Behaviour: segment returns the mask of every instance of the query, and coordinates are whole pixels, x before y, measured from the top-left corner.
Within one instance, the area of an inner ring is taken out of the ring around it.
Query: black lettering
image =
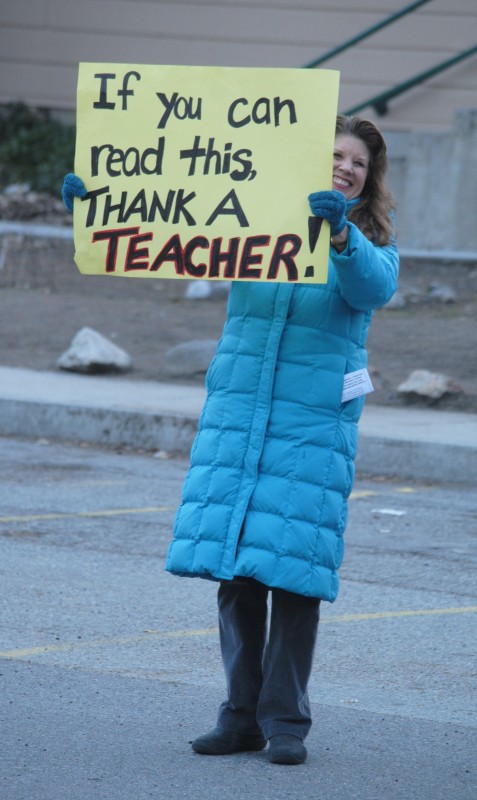
[[[167,97],[163,92],[158,92],[157,95],[161,102],[163,103],[165,110],[157,126],[159,128],[163,129],[166,125],[168,120],[171,113],[174,108],[178,96],[178,92],[174,92],[174,93],[169,101]]]
[[[112,73],[98,73],[93,76],[101,80],[100,87],[100,93],[99,100],[93,103],[93,108],[102,109],[106,109],[111,110],[115,108],[115,103],[107,101],[107,81],[116,78],[116,74]]]
[[[110,177],[116,177],[123,174],[129,177],[133,175],[139,176],[143,173],[149,175],[154,174],[161,175],[165,146],[165,137],[158,137],[157,148],[153,147],[146,148],[142,153],[136,148],[132,147],[124,151],[118,148],[114,148],[112,144],[107,143],[99,146],[93,146],[91,149],[91,176],[98,176],[100,157],[103,151],[107,151],[104,167]],[[146,159],[153,160],[150,167],[146,164]],[[115,163],[121,166],[116,169],[114,167]],[[130,163],[128,167],[128,160]]]
[[[139,153],[137,148],[132,147],[125,151],[123,158],[123,174],[128,177],[140,174],[140,160]],[[128,167],[128,159],[131,163],[131,166]]]
[[[179,97],[175,105],[174,109],[174,113],[177,119],[185,119],[188,115],[188,105],[186,99],[183,97]],[[181,112],[180,107],[182,103],[183,110]]]
[[[93,233],[92,241],[94,243],[98,241],[108,241],[108,246],[105,270],[107,273],[114,272],[116,267],[118,246],[120,238],[126,236],[133,236],[139,233],[139,227],[126,229],[99,231]]]
[[[260,124],[270,124],[271,120],[270,113],[270,102],[268,98],[262,97],[257,100],[254,105],[252,111],[252,119],[255,123]],[[263,105],[263,111],[260,110]]]
[[[201,119],[201,114],[202,98],[198,98],[196,107],[195,111],[192,107],[192,97],[189,100],[189,112],[188,117],[191,119]]]
[[[282,261],[287,270],[289,281],[298,281],[298,270],[293,258],[297,255],[301,248],[302,242],[301,238],[295,234],[283,234],[277,238],[276,244],[271,258],[267,275],[267,280],[276,279],[280,265]],[[288,250],[284,250],[289,243],[292,247]]]
[[[250,122],[250,115],[247,116],[240,120],[235,119],[235,110],[239,104],[247,106],[249,102],[244,98],[238,98],[230,105],[227,118],[230,126],[237,128],[242,127]]]
[[[248,179],[252,172],[252,161],[241,157],[244,155],[252,156],[252,151],[244,148],[233,153],[233,161],[240,164],[242,168],[241,170],[234,169],[230,174],[231,179],[238,181],[243,181]],[[254,174],[253,177],[257,176],[254,170]]]
[[[184,206],[196,197],[196,193],[192,192],[184,198],[184,190],[179,188],[176,198],[174,214],[171,224],[175,224],[179,223],[181,214],[184,216],[185,220],[189,226],[194,226],[196,222],[193,216]]]
[[[165,136],[158,137],[158,143],[157,148],[150,147],[145,149],[141,158],[141,173],[149,175],[155,174],[158,175],[162,175],[162,168],[165,146]],[[146,166],[146,159],[151,156],[154,160],[150,168]]]
[[[169,189],[164,202],[155,190],[150,200],[145,189],[141,189],[129,200],[130,194],[126,191],[121,192],[119,200],[113,201],[113,196],[110,192],[110,187],[106,186],[88,193],[82,201],[89,201],[86,227],[90,227],[95,224],[98,213],[98,206],[97,197],[103,194],[105,195],[104,204],[102,210],[102,226],[108,225],[111,217],[115,214],[115,220],[119,223],[126,223],[132,215],[138,214],[142,222],[152,222],[158,217],[164,221],[175,225],[184,222],[190,226],[196,226],[196,220],[187,206],[195,199],[197,193],[193,192],[186,194],[184,189],[175,190]]]
[[[174,234],[164,246],[154,260],[150,268],[151,271],[158,271],[164,262],[172,262],[175,267],[176,274],[183,275],[184,273],[184,266],[183,253],[179,234]]]
[[[197,265],[192,262],[192,258],[195,250],[198,248],[209,248],[209,240],[203,236],[196,236],[189,241],[184,249],[184,264],[186,273],[195,277],[203,277],[207,271],[207,265],[203,263]]]
[[[240,116],[238,106],[249,106],[249,101],[245,98],[239,98],[233,101],[229,108],[227,117],[229,125],[236,128],[242,127],[252,122],[259,124],[272,124],[276,127],[280,125],[280,117],[283,109],[288,108],[288,120],[291,125],[297,122],[297,118],[295,105],[293,101],[289,99],[282,100],[278,97],[273,97],[273,117],[272,114],[272,106],[270,98],[262,97],[253,103],[251,114],[244,115]]]
[[[239,249],[240,237],[234,237],[229,240],[229,250],[221,250],[222,238],[213,238],[211,251],[209,277],[219,277],[220,273],[220,264],[225,263],[224,278],[234,278],[236,272],[238,249]]]
[[[97,207],[97,197],[102,194],[109,192],[109,185],[100,189],[89,191],[83,200],[89,200],[88,212],[87,214],[86,227],[90,227],[94,224],[96,215]]]
[[[139,261],[138,259],[149,257],[149,248],[138,248],[137,245],[144,241],[150,241],[153,237],[153,233],[145,233],[135,236],[131,236],[127,252],[125,263],[125,272],[133,270],[141,270],[148,269],[148,261]]]
[[[189,170],[188,175],[191,176],[195,174],[196,163],[197,159],[205,156],[206,152],[205,148],[200,146],[200,136],[195,136],[193,146],[189,149],[185,149],[180,151],[180,159],[190,159]]]
[[[252,265],[257,264],[261,264],[263,259],[263,253],[253,253],[253,248],[267,246],[270,242],[270,236],[266,235],[257,235],[246,238],[240,261],[238,278],[260,279],[262,269],[254,269]]]
[[[113,204],[111,195],[107,193],[105,200],[102,225],[104,226],[108,224],[110,215],[114,212],[118,210],[117,221],[121,224],[124,220],[124,213],[127,196],[127,191],[122,191],[119,203]]]
[[[128,88],[129,80],[131,77],[135,77],[138,81],[142,79],[139,73],[135,71],[129,71],[123,78],[123,84],[122,89],[117,92],[118,96],[122,96],[122,110],[127,110],[127,97],[134,95],[134,91]]]
[[[227,174],[230,172],[230,168],[231,154],[232,143],[226,143],[224,149],[224,156],[223,161],[222,174]],[[243,151],[238,151],[241,152]],[[235,160],[235,155],[234,158]]]
[[[204,165],[203,174],[209,174],[209,168],[213,158],[215,162],[215,167],[214,171],[216,175],[221,174],[221,155],[218,150],[214,149],[214,144],[215,140],[213,137],[209,139],[205,159]]]
[[[106,171],[111,177],[120,176],[122,171],[124,168],[124,154],[122,150],[114,148],[112,148],[106,162]],[[122,166],[118,169],[113,169],[113,164],[119,164]]]
[[[157,95],[163,104],[165,110],[158,124],[157,128],[165,128],[165,127],[170,116],[173,112],[176,118],[180,120],[189,119],[201,119],[202,98],[197,98],[195,108],[193,106],[193,98],[178,97],[178,93],[174,92],[170,99],[162,92],[158,92]]]
[[[275,126],[279,126],[280,122],[280,114],[282,110],[285,106],[289,109],[289,120],[290,124],[294,124],[297,122],[297,118],[295,105],[292,100],[288,99],[281,101],[279,97],[274,97],[274,114]]]
[[[144,222],[148,219],[148,210],[145,190],[141,189],[131,202],[128,207],[121,216],[121,222],[127,222],[133,214],[139,214],[141,221]]]
[[[167,196],[165,205],[163,205],[156,191],[154,191],[151,203],[149,209],[148,222],[153,222],[158,211],[160,217],[164,222],[168,222],[169,218],[171,212],[175,194],[175,190],[169,190]]]
[[[215,209],[205,224],[210,225],[214,222],[219,215],[235,215],[241,227],[248,227],[249,225],[248,221],[239,201],[235,191],[232,189],[222,200]],[[232,207],[228,208],[226,207],[230,201]]]
[[[113,150],[112,145],[108,144],[104,144],[100,146],[93,146],[91,149],[91,174],[93,177],[98,175],[99,157],[102,151],[106,149],[111,152]],[[116,174],[120,174],[119,172]]]

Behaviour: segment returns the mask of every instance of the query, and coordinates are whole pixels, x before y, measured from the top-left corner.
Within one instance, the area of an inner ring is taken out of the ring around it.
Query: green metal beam
[[[384,116],[388,111],[388,104],[391,99],[409,90],[449,68],[476,54],[477,54],[477,44],[449,59],[446,60],[404,82],[398,84],[394,87],[367,100],[343,112],[346,115],[353,115],[365,108],[371,106],[379,116]]]
[[[403,8],[402,10],[390,15],[380,22],[359,34],[346,41],[342,44],[328,51],[318,58],[303,67],[309,69],[314,68],[347,49],[362,41],[383,28],[393,23],[398,19],[413,11],[431,1],[429,0],[419,0]]]

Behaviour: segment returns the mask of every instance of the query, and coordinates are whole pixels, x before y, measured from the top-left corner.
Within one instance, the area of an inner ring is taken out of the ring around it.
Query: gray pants
[[[231,581],[221,582],[218,592],[220,642],[228,689],[228,698],[220,707],[217,725],[222,728],[243,733],[261,733],[267,739],[276,734],[290,733],[304,739],[312,726],[307,687],[311,671],[318,626],[320,599],[306,597],[279,589],[272,589],[252,579],[238,577]],[[269,591],[272,596],[270,624],[267,638],[267,602]]]

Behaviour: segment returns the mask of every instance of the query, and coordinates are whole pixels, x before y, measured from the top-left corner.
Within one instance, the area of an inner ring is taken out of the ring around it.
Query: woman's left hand
[[[316,216],[324,218],[329,222],[331,235],[336,236],[340,234],[345,227],[347,222],[346,213],[346,197],[340,192],[333,190],[331,191],[321,191],[309,195],[309,202],[312,213]]]

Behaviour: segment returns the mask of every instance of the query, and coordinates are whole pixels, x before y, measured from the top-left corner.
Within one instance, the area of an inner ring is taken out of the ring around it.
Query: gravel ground
[[[169,380],[164,364],[164,354],[174,345],[196,339],[218,339],[225,316],[225,294],[214,299],[188,300],[185,295],[188,282],[156,279],[134,279],[80,275],[74,263],[72,241],[44,239],[8,234],[0,238],[0,333],[0,364],[43,370],[56,369],[57,358],[66,350],[77,331],[84,326],[92,327],[127,351],[132,359],[131,380]],[[405,306],[399,309],[385,308],[376,312],[368,340],[371,374],[376,388],[366,402],[397,405],[408,403],[430,405],[430,400],[404,398],[396,389],[415,368],[446,374],[464,391],[446,395],[431,406],[442,409],[477,412],[477,265],[404,261],[401,265],[400,292],[405,298]],[[61,202],[30,194],[22,199],[0,198],[0,218],[39,224],[69,225],[72,218],[63,211]],[[454,302],[445,302],[432,296],[433,285],[449,287],[455,296]],[[203,375],[199,374],[188,382],[203,382]]]

